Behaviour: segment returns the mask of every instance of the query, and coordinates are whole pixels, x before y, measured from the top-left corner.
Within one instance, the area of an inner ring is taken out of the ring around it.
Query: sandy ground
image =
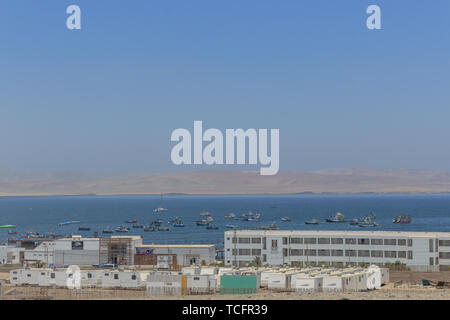
[[[175,297],[167,296],[150,298],[154,300],[243,300],[341,300],[345,299],[352,300],[450,300],[450,288],[438,289],[433,287],[429,288],[424,288],[416,285],[423,279],[435,281],[448,281],[450,278],[450,272],[427,273],[417,272],[391,272],[391,282],[378,290],[362,292],[326,292],[308,293],[286,292],[276,292],[265,289],[261,289],[257,294],[233,295],[223,295],[219,294],[209,295],[190,295],[182,297]],[[7,283],[4,289],[4,295],[3,299],[9,300],[24,299],[49,299],[53,300],[70,299],[94,300],[109,299],[125,300],[130,299],[150,299],[145,296],[145,290],[100,289],[92,289],[72,290],[61,288],[45,288],[30,286],[25,286],[17,287]],[[0,279],[8,279],[9,274],[0,272]],[[401,286],[393,283],[402,280]]]

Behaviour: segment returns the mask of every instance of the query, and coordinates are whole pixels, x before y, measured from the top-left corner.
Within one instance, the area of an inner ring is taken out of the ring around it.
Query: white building
[[[450,233],[436,232],[353,231],[336,231],[332,230],[322,231],[298,230],[290,231],[241,230],[225,231],[225,265],[242,266],[259,257],[264,265],[279,265],[299,263],[303,265],[320,265],[341,267],[347,265],[356,265],[361,263],[374,264],[382,264],[399,262],[417,271],[429,271],[450,270]]]
[[[177,245],[173,244],[167,245],[144,245],[136,246],[136,251],[138,254],[144,252],[148,252],[148,254],[157,255],[176,255],[176,265],[181,266],[200,265],[203,263],[210,264],[215,262],[216,252],[214,245],[191,245],[183,244]]]
[[[88,265],[99,264],[99,238],[83,238],[80,236],[74,236],[71,238],[65,238],[54,240],[43,241],[33,249],[24,249],[24,262],[30,262],[32,261],[43,262],[49,265],[52,264],[69,265],[73,264],[80,265]]]
[[[8,261],[7,246],[0,246],[0,264],[4,264],[8,263]]]

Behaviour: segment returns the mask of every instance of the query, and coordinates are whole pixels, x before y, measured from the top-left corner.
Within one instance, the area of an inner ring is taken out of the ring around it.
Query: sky
[[[170,159],[172,130],[179,128],[192,129],[194,120],[202,120],[205,128],[280,128],[280,171],[308,171],[326,168],[405,168],[450,171],[450,92],[449,88],[450,62],[450,2],[446,0],[425,1],[325,0],[168,1],[4,0],[0,2],[0,172],[55,171],[67,170],[97,172],[175,172],[213,167],[175,166]],[[368,30],[366,8],[373,3],[381,7],[381,30]],[[71,3],[81,7],[81,30],[68,30],[66,9]]]

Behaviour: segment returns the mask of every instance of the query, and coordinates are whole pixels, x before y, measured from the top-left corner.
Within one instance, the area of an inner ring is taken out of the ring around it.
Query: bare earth
[[[334,293],[328,292],[308,293],[286,292],[275,292],[265,289],[261,289],[258,294],[234,295],[223,295],[219,294],[211,295],[190,295],[182,297],[174,297],[168,296],[151,298],[151,300],[341,300],[345,299],[352,300],[450,300],[450,288],[441,289],[433,288],[424,288],[417,285],[423,279],[435,281],[448,281],[450,278],[450,272],[438,272],[434,273],[416,272],[391,272],[391,280],[392,282],[375,291],[357,292],[340,292]],[[8,300],[25,299],[50,299],[55,300],[70,299],[93,300],[109,299],[107,300],[150,299],[145,296],[145,290],[100,289],[92,289],[72,290],[60,288],[43,288],[31,286],[27,286],[17,287],[6,283],[4,299]],[[9,273],[0,273],[0,279],[8,279]],[[401,285],[393,283],[401,280],[404,282]]]

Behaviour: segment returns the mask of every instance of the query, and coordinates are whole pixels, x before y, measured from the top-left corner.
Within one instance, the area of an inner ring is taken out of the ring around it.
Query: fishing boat
[[[291,218],[287,217],[283,217],[282,216],[281,221],[286,222],[291,222]]]
[[[391,221],[394,223],[411,223],[411,217],[409,215],[403,214],[401,215],[396,217]]]
[[[356,218],[354,218],[350,221],[350,225],[359,225],[360,221],[360,219]]]
[[[78,224],[81,222],[79,221],[65,221],[60,223],[57,225],[61,226],[73,224]]]
[[[157,230],[160,231],[169,231],[171,230],[167,227],[158,227]]]
[[[228,214],[230,215],[225,215],[224,218],[229,219],[234,219],[235,218],[235,214],[233,213]]]
[[[280,230],[277,226],[275,222],[274,221],[271,225],[267,226],[255,227],[255,229],[260,230]]]
[[[315,224],[313,225],[319,224],[319,220],[315,219],[309,219],[311,220],[307,220],[306,219],[305,224]]]
[[[150,227],[145,227],[143,228],[144,232],[151,232],[155,231],[155,228],[153,227],[148,226]]]
[[[196,223],[197,226],[206,226],[211,223],[209,222],[211,221],[209,221],[205,219],[200,219],[202,220],[197,220]]]
[[[181,218],[177,217],[174,224],[172,225],[175,227],[184,227],[184,223],[182,222]]]
[[[209,223],[206,227],[206,229],[211,230],[215,230],[219,229],[219,227],[210,223],[210,225]]]
[[[160,206],[154,209],[153,212],[156,213],[168,211],[169,210],[162,205],[163,202],[162,197],[162,193],[161,195],[161,202]]]
[[[138,222],[136,219],[129,219],[131,220],[126,220],[125,223],[134,224]]]
[[[236,228],[237,230],[237,226],[236,225],[228,224],[224,226],[226,227],[224,228],[231,229],[235,229]]]
[[[137,224],[139,223],[134,223],[132,226],[132,228],[143,228],[143,225]]]
[[[81,231],[89,231],[92,229],[88,226],[79,226],[78,230]]]
[[[113,232],[115,231],[108,228],[104,228],[102,231],[102,233],[107,234],[115,233]]]
[[[202,212],[201,211],[200,216],[204,217],[202,216],[211,216],[211,213],[208,211],[204,211],[206,212]]]
[[[326,221],[329,222],[336,223],[340,223],[345,222],[345,218],[343,214],[339,212],[335,215],[335,217],[326,218]]]
[[[259,221],[260,217],[260,215],[259,213],[253,214],[250,210],[247,214],[244,213],[240,215],[240,220],[245,221]]]
[[[0,229],[3,228],[15,228],[16,226],[17,225],[12,225],[6,224],[8,225],[0,225]]]
[[[120,226],[116,228],[115,232],[121,233],[125,233],[130,231],[131,230],[127,227],[123,226]]]
[[[163,221],[161,219],[158,219],[153,221],[152,222],[151,224],[154,226],[157,226],[158,227],[162,225]]]
[[[8,230],[8,234],[14,235],[12,234],[17,234],[17,231],[13,230],[9,229],[11,230]]]

